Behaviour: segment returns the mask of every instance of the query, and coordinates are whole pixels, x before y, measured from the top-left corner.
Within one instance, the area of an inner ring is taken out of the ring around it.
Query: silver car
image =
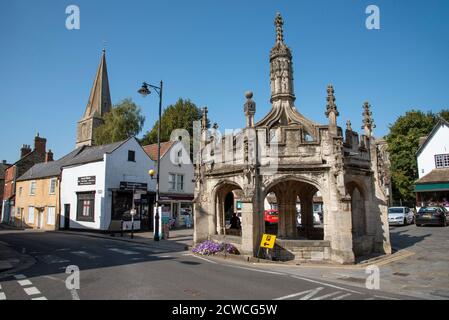
[[[392,207],[388,208],[388,219],[389,225],[402,225],[413,224],[415,220],[415,215],[413,210],[407,207]]]

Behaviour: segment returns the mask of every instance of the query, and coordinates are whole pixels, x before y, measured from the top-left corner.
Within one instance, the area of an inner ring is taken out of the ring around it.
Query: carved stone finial
[[[363,118],[363,124],[362,129],[365,129],[365,135],[371,138],[373,129],[377,127],[376,126],[372,117],[372,112],[370,111],[371,105],[368,103],[370,102],[365,102],[363,106],[364,111],[363,112],[362,114]]]
[[[283,35],[283,23],[284,25],[283,19],[280,13],[281,12],[277,12],[275,20],[276,32],[276,42],[281,43],[283,43],[284,40]]]
[[[205,107],[203,108],[202,109],[202,116],[201,127],[203,131],[207,129],[207,125],[208,119],[207,120],[208,109],[209,108]]]
[[[330,114],[334,112],[335,116],[339,116],[339,111],[338,113],[337,107],[335,103],[334,89],[332,85],[329,85],[327,88],[327,102],[325,115],[329,118]]]
[[[346,130],[351,131],[352,131],[352,129],[351,125],[352,125],[350,120],[347,120],[346,125]]]

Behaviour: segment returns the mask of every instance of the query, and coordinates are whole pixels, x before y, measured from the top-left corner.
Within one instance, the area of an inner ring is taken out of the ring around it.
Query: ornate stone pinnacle
[[[327,94],[328,94],[327,98],[327,102],[325,115],[328,117],[332,111],[337,117],[339,114],[336,104],[335,103],[334,89],[332,85],[329,85],[327,88]]]
[[[346,125],[346,130],[351,131],[352,131],[352,129],[351,125],[352,125],[350,120],[347,120]]]
[[[283,23],[284,25],[283,19],[280,13],[281,12],[277,12],[275,20],[276,31],[277,35],[276,42],[283,43],[284,40],[283,35]]]
[[[363,124],[362,129],[365,129],[365,132],[367,136],[371,136],[372,130],[377,127],[376,126],[372,117],[372,112],[370,111],[371,105],[368,103],[370,102],[365,102],[363,106],[363,108],[364,110],[362,114],[363,118]]]
[[[202,119],[201,124],[202,130],[206,130],[207,128],[207,123],[208,119],[207,118],[208,110],[207,106],[203,108],[202,109]]]

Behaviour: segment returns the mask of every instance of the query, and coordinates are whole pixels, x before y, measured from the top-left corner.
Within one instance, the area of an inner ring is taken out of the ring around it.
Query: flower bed
[[[238,249],[234,246],[231,244],[219,243],[211,241],[205,241],[201,243],[196,245],[192,250],[192,252],[197,254],[204,255],[214,255],[220,253],[225,252],[228,254],[239,254]]]

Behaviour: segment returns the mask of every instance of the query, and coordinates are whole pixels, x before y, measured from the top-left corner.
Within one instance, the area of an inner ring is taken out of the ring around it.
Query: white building
[[[148,156],[134,137],[125,141],[101,146],[82,146],[74,158],[62,167],[61,192],[61,228],[70,229],[87,229],[105,231],[119,231],[123,220],[123,228],[129,230],[131,226],[131,210],[133,206],[133,197],[136,211],[134,228],[150,229],[152,225],[152,217],[154,198],[155,180],[151,178],[148,171],[155,168],[155,163]]]
[[[419,180],[416,180],[415,187],[417,206],[420,207],[429,204],[440,204],[449,207],[449,123],[441,118],[429,135],[420,140],[420,147],[417,152],[417,160],[419,175]]]
[[[194,195],[194,168],[190,159],[190,155],[181,141],[170,141],[161,143],[160,190],[160,201],[162,205],[162,210],[169,214],[170,218],[174,219],[176,226],[185,226],[185,216],[190,216],[190,221],[193,221],[192,212],[192,203]],[[152,160],[157,161],[157,156],[158,148],[157,144],[153,144],[142,147]]]

